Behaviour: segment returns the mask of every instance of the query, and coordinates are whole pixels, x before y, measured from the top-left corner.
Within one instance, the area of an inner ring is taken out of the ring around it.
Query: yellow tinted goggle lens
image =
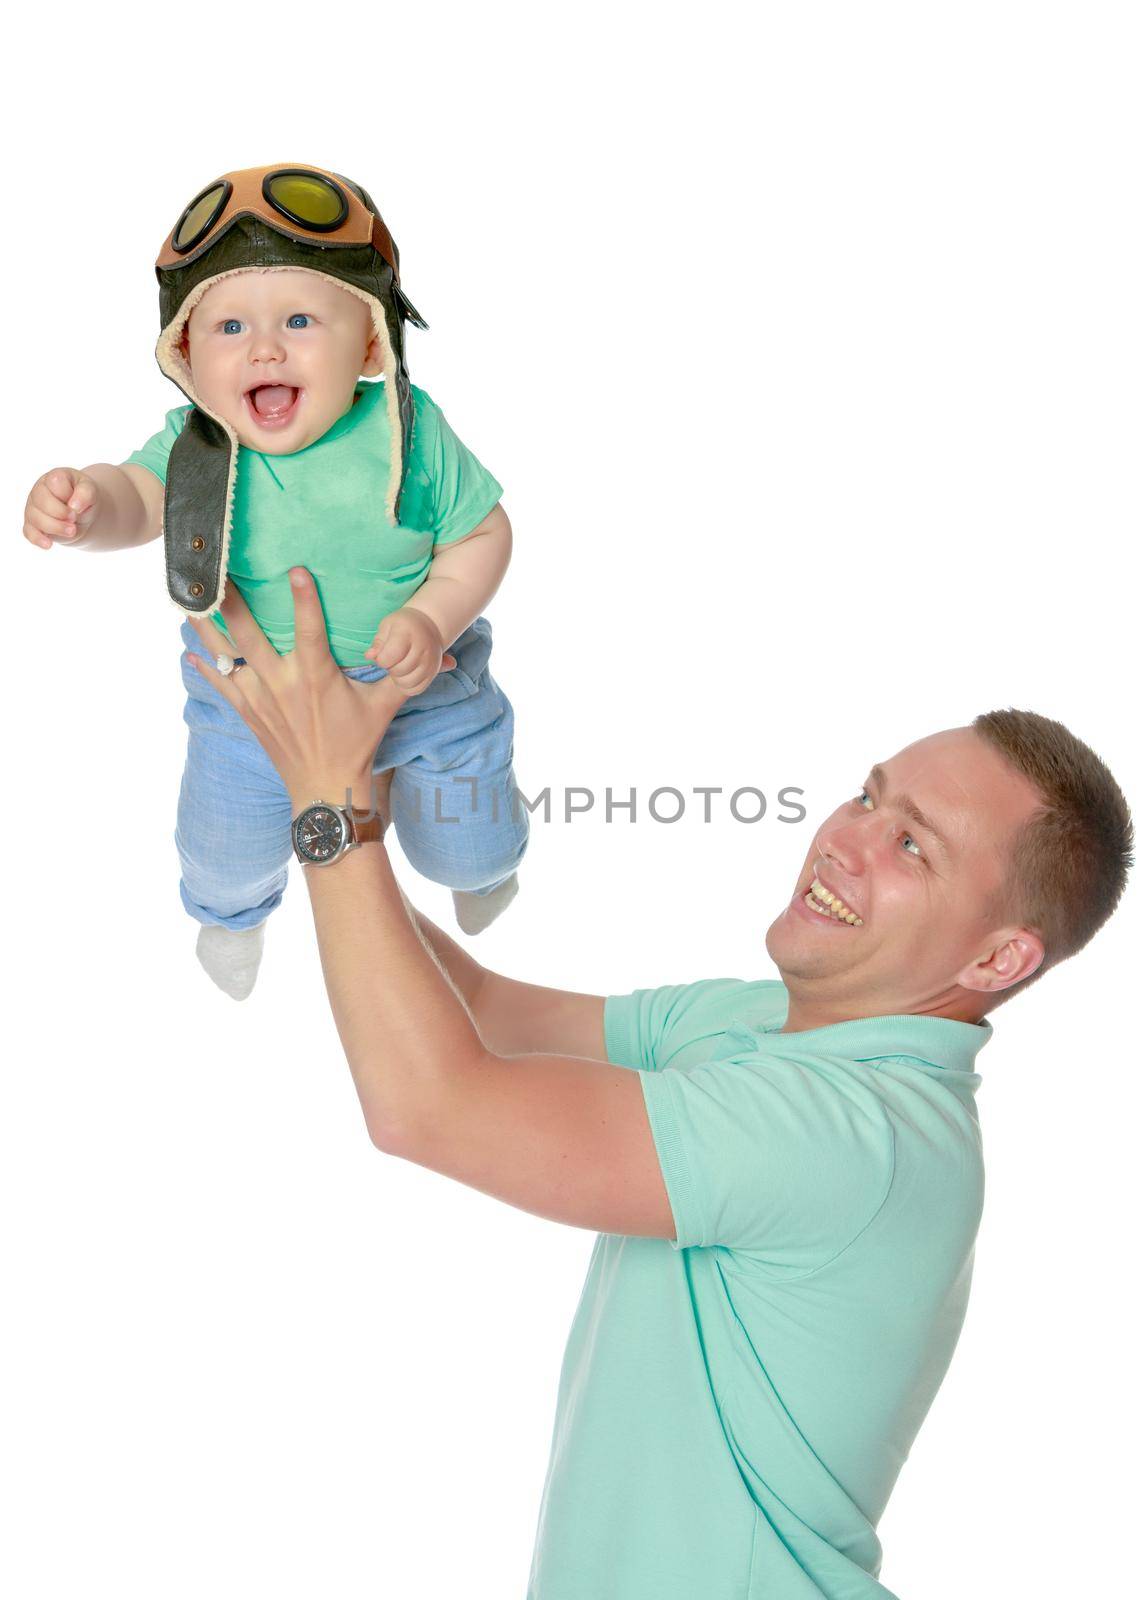
[[[331,183],[319,177],[305,174],[278,174],[265,179],[263,191],[267,199],[287,218],[308,227],[320,230],[328,230],[338,227],[348,214],[348,207],[343,196]]]
[[[212,186],[193,201],[178,224],[172,240],[173,248],[178,251],[187,251],[207,232],[221,211],[229,193],[230,185],[224,181]]]

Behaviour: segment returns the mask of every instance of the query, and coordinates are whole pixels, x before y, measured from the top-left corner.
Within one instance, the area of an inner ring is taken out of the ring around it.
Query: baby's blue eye
[[[229,318],[222,325],[222,332],[229,333],[232,331],[237,331],[241,326],[239,319]]]
[[[290,316],[287,325],[289,327],[307,326],[309,321],[308,314],[297,313]]]

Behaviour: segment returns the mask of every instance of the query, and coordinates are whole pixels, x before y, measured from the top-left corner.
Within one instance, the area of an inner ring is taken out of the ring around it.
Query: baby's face
[[[250,269],[211,285],[192,311],[183,348],[190,365],[195,389],[207,409],[232,424],[242,445],[266,454],[293,453],[318,440],[350,407],[357,378],[381,373],[381,353],[366,303],[319,274],[301,269]]]

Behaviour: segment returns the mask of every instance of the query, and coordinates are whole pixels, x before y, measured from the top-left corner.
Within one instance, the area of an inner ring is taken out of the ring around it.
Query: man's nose
[[[832,824],[828,824],[820,830],[817,842],[819,852],[823,858],[836,864],[840,870],[850,876],[859,876],[865,866],[870,839],[865,817],[841,819]]]

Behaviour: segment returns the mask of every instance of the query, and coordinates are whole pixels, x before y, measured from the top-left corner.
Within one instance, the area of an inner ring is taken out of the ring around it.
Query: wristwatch
[[[291,827],[293,847],[298,860],[305,864],[324,866],[334,863],[351,850],[363,844],[381,841],[383,829],[379,811],[359,812],[327,802],[315,801],[294,818]]]

